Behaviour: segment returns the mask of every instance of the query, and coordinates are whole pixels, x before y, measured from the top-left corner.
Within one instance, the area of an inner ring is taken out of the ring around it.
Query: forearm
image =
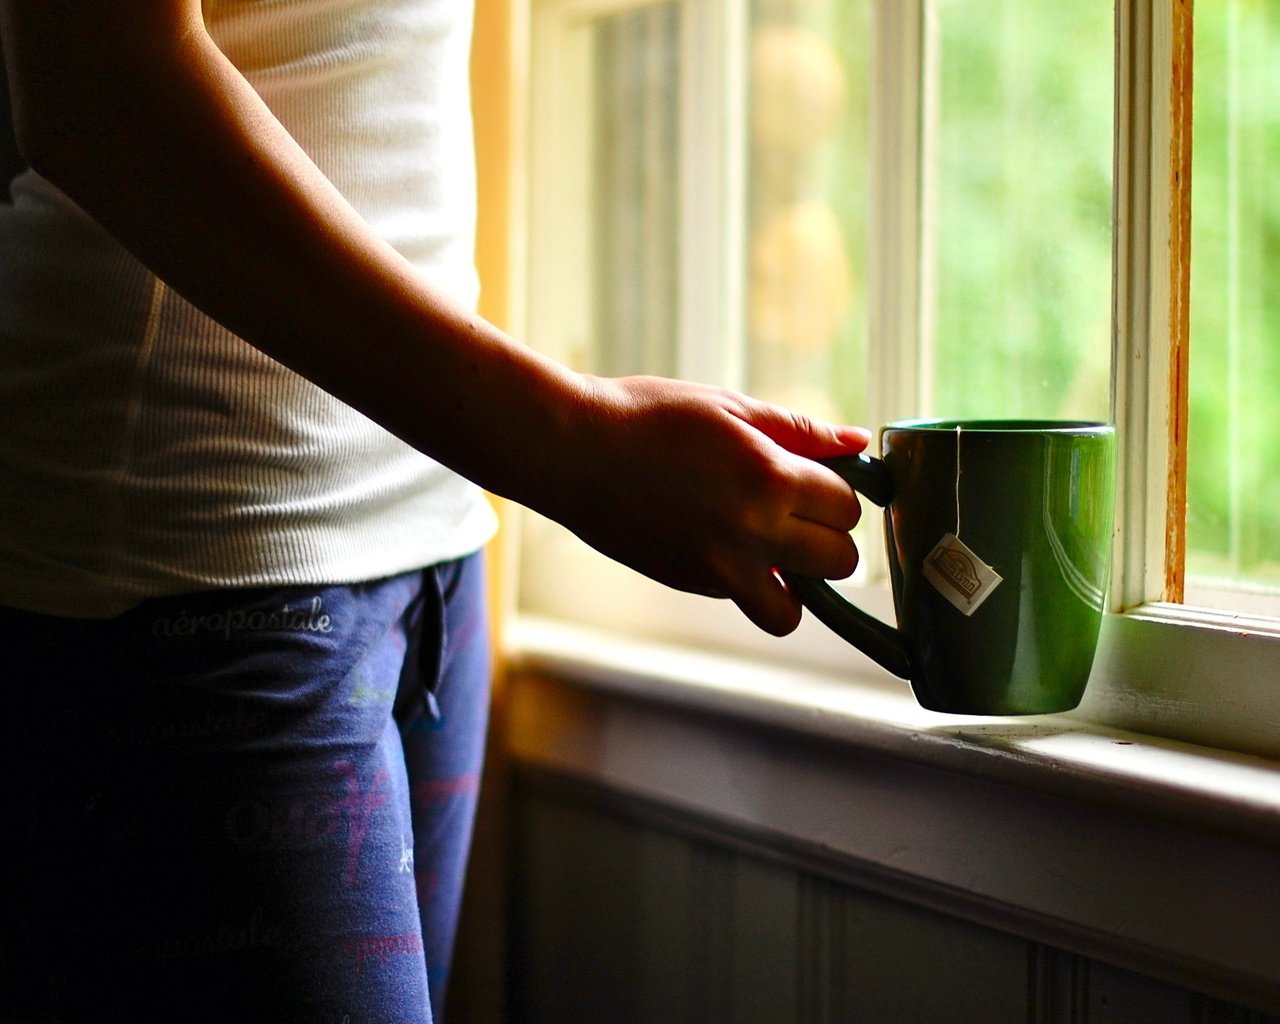
[[[150,0],[149,16],[130,27],[126,3],[110,15],[78,13],[79,39],[62,30],[58,90],[42,87],[38,71],[13,61],[20,136],[32,162],[177,291],[244,339],[360,410],[415,446],[490,488],[527,501],[526,472],[539,479],[536,453],[551,450],[580,383],[577,376],[540,357],[430,288],[420,273],[378,237],[313,164],[205,33],[199,18],[155,15],[160,7],[174,15],[174,6]],[[56,15],[13,4],[5,38],[49,32]],[[95,34],[83,20],[103,19]],[[40,52],[30,44],[20,54]]]

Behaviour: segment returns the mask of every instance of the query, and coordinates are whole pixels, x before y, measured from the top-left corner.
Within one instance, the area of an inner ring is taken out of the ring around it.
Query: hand
[[[756,626],[780,636],[797,627],[803,609],[774,571],[783,570],[830,579],[844,578],[855,570],[859,554],[849,534],[861,515],[858,499],[844,480],[812,459],[858,454],[871,439],[864,428],[831,425],[725,390],[651,377],[587,378],[578,420],[560,465],[558,493],[540,507],[602,552],[658,581],[678,589],[733,600]]]

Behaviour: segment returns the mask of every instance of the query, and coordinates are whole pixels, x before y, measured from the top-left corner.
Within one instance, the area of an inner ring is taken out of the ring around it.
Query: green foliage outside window
[[[1228,0],[1196,7],[1193,152],[1191,382],[1188,501],[1189,572],[1198,576],[1274,586],[1280,584],[1280,277],[1280,22],[1280,10],[1264,0]]]

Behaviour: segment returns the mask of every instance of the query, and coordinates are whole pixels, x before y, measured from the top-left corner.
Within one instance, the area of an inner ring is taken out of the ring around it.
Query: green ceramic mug
[[[898,626],[885,624],[844,599],[824,581],[787,574],[785,578],[807,608],[828,627],[894,674],[908,680],[921,706],[940,712],[988,715],[1040,714],[1070,710],[1081,701],[1093,661],[1109,577],[1114,498],[1115,434],[1113,426],[1090,422],[929,420],[892,423],[881,430],[881,458],[843,458],[824,461],[865,497],[886,509],[886,546]]]

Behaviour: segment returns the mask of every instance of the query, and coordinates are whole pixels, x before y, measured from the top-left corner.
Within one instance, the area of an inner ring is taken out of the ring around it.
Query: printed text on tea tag
[[[964,615],[972,615],[981,604],[1002,581],[1002,577],[990,566],[986,564],[954,534],[947,533],[925,558],[923,573],[926,579]]]

